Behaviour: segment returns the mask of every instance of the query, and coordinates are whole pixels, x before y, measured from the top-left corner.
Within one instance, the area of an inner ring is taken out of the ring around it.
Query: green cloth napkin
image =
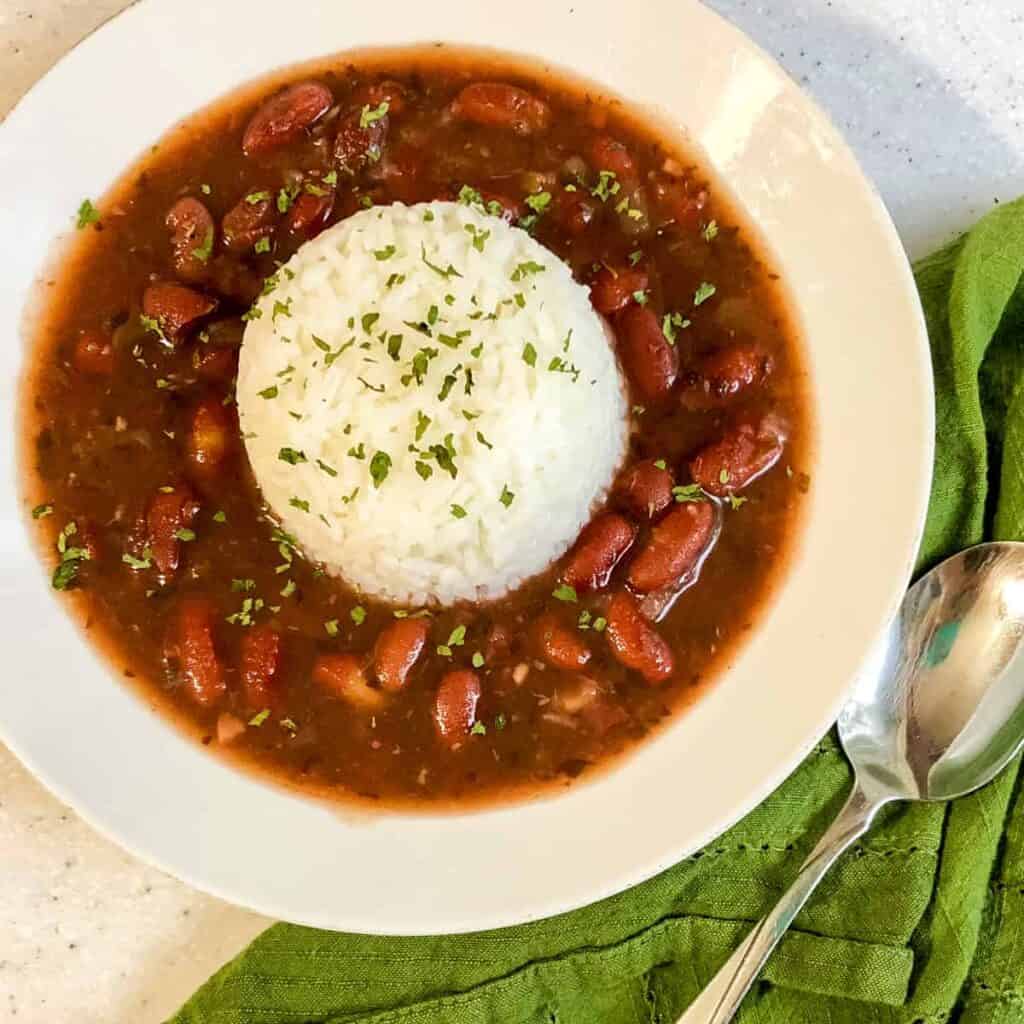
[[[633,890],[578,911],[531,925],[457,937],[377,938],[276,924],[212,978],[172,1020],[178,1024],[670,1024],[727,957],[752,923],[774,903],[845,798],[852,772],[831,734],[768,800],[709,847]],[[953,804],[890,807],[876,828],[837,864],[783,941],[737,1018],[744,1024],[1007,1024],[1024,1021],[1024,814],[1016,762],[987,789]],[[936,472],[920,566],[989,536],[1024,539],[1024,199],[991,211],[971,232],[916,267],[935,363],[938,438]]]

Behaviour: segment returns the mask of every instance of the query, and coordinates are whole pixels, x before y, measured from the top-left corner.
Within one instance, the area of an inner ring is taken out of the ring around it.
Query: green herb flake
[[[635,250],[629,254],[628,259],[631,267],[636,267],[643,258],[643,252],[640,250]]]
[[[416,471],[423,480],[429,480],[433,474],[433,470],[431,466],[423,461],[417,460],[414,464]]]
[[[372,329],[379,319],[381,314],[374,312],[364,314],[361,318],[361,324],[362,328],[365,333],[371,333]]]
[[[294,736],[298,730],[298,725],[290,718],[284,718],[279,721],[279,726]]]
[[[470,735],[486,735],[487,729],[486,725],[477,719],[470,730]]]
[[[377,261],[385,261],[390,259],[396,254],[397,250],[396,245],[390,244],[381,249],[374,250],[374,256]]]
[[[485,436],[480,431],[476,431],[476,437],[477,441],[489,450],[493,450],[493,444],[487,440]]]
[[[196,532],[189,528],[180,528],[174,532],[173,536],[180,541],[188,543],[196,540]]]
[[[547,210],[552,200],[552,196],[548,191],[543,191],[526,197],[525,202],[528,207],[538,214],[542,214]]]
[[[208,195],[212,194],[212,188],[208,183],[204,183],[200,185],[200,190],[203,195]]]
[[[695,307],[702,305],[706,301],[715,295],[717,290],[715,285],[708,282],[702,282],[698,287],[695,293],[693,303]]]
[[[607,619],[599,616],[593,622],[593,630],[599,633],[604,631],[607,627]]]
[[[287,447],[283,447],[279,449],[278,459],[293,466],[308,461],[303,451]]]
[[[737,496],[729,493],[728,498],[732,510],[736,511],[749,500],[745,497]]]
[[[677,503],[700,502],[708,500],[707,495],[699,484],[693,483],[690,484],[677,486],[672,488],[672,494],[674,499]]]
[[[384,286],[389,289],[401,284],[407,279],[405,274],[392,273],[388,278]]]
[[[461,278],[462,276],[453,265],[449,264],[447,269],[443,269],[430,261],[427,257],[425,244],[421,242],[421,259],[427,267],[443,278],[448,279],[453,276]]]
[[[122,554],[122,562],[127,565],[134,571],[142,571],[150,568],[153,563],[152,559],[153,557],[151,549],[147,547],[143,550],[141,559],[127,552]]]
[[[375,488],[379,488],[387,477],[390,471],[392,463],[390,455],[382,451],[377,451],[371,460],[370,465],[370,474]]]
[[[245,196],[244,201],[251,205],[256,205],[271,199],[271,192],[263,190],[250,193]]]
[[[52,504],[41,504],[34,507],[31,512],[32,518],[36,520],[48,517],[53,514],[54,508]]]
[[[292,299],[288,298],[286,302],[283,303],[276,299],[272,309],[272,320],[276,321],[279,316],[292,317],[291,309]]]
[[[473,668],[478,669],[482,668],[485,663],[484,655],[478,651],[473,653],[471,661]]]
[[[333,638],[338,636],[339,632],[339,623],[337,619],[334,619],[324,622],[324,628],[327,635]]]
[[[378,107],[371,109],[368,105],[364,105],[361,111],[359,125],[361,129],[366,129],[386,116],[389,109],[389,103],[385,99]]]
[[[76,227],[79,231],[92,224],[96,223],[100,220],[100,216],[99,212],[90,199],[86,198],[81,203],[77,211]]]
[[[457,519],[465,519],[468,514],[465,508],[458,504],[452,504],[450,507],[450,511],[452,516]]]
[[[423,221],[428,223],[434,221],[435,217],[434,212],[428,209],[424,213],[423,217]]]
[[[675,345],[677,337],[678,331],[687,328],[691,325],[691,320],[684,318],[680,313],[666,313],[662,322],[662,332],[669,344]]]
[[[660,470],[666,470],[667,466],[666,460],[662,459],[659,459],[654,461],[653,465]]]
[[[730,474],[727,469],[723,468],[719,474],[719,482],[721,485],[725,485],[729,482],[730,478]]]
[[[350,611],[350,617],[352,621],[356,626],[360,626],[365,622],[367,615],[365,608],[360,605],[356,605]]]
[[[256,585],[254,579],[236,579],[231,579],[231,591],[238,593],[250,592],[254,590]]]
[[[450,634],[447,644],[450,647],[464,646],[466,635],[467,630],[465,625],[459,625],[454,628]]]
[[[537,354],[536,350],[532,343],[528,342],[524,346],[522,353],[522,359],[529,367],[536,367]]]
[[[561,584],[552,592],[552,596],[557,600],[568,603],[577,603],[578,597],[575,588],[567,584]]]
[[[473,224],[465,224],[464,229],[471,235],[473,248],[477,251],[483,253],[485,245],[491,234],[490,230],[483,230],[478,228]]]
[[[306,513],[310,513],[310,505],[308,500],[300,499],[293,495],[289,500],[289,504],[290,506]]]
[[[278,397],[279,390],[277,385],[272,385],[258,392],[259,397],[268,400]]]
[[[590,191],[592,195],[604,202],[613,196],[618,194],[621,189],[621,184],[617,181],[617,176],[614,172],[602,169],[599,173],[599,180],[597,186]]]
[[[527,261],[517,265],[511,276],[511,280],[516,283],[520,282],[528,277],[545,271],[547,267],[534,261]]]
[[[703,238],[707,243],[712,241],[719,235],[719,227],[716,220],[712,220],[704,226],[701,232]]]
[[[507,484],[505,484],[499,497],[499,500],[503,506],[507,508],[511,506],[515,498],[515,494],[509,488]]]
[[[437,654],[441,656],[450,658],[453,656],[453,652],[451,648],[446,645],[438,645],[436,649]]]
[[[293,579],[289,579],[281,590],[280,595],[286,598],[294,594],[297,589],[297,585]]]
[[[207,229],[202,244],[192,250],[192,256],[196,259],[203,263],[207,263],[213,253],[214,233],[212,226]]]
[[[264,709],[248,720],[248,725],[252,727],[259,727],[266,722],[270,715],[271,714],[270,709]]]
[[[223,524],[227,522],[227,518],[226,514],[223,510],[219,510],[214,513],[212,517],[213,521],[218,523]]]

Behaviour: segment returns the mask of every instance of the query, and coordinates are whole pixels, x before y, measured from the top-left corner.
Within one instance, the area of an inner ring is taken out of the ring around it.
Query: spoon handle
[[[739,947],[680,1018],[677,1024],[728,1024],[774,949],[815,888],[840,854],[868,829],[882,802],[870,799],[855,780],[853,789],[838,816],[807,858],[795,880],[770,913],[759,921]]]

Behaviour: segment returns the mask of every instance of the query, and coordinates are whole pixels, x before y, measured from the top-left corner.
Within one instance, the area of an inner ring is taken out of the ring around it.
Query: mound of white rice
[[[627,407],[620,374],[601,319],[565,264],[519,229],[466,204],[439,202],[408,207],[399,204],[360,212],[304,245],[276,276],[277,282],[259,301],[244,334],[237,389],[241,425],[250,461],[267,504],[308,556],[366,593],[407,606],[495,598],[547,566],[567,549],[610,484],[627,446]]]

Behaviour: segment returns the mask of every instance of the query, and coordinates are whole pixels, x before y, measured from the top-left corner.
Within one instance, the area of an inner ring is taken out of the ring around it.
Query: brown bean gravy
[[[782,288],[742,217],[695,157],[625,105],[537,65],[445,47],[380,52],[305,66],[231,95],[171,130],[95,205],[83,202],[76,239],[55,275],[32,347],[22,394],[25,491],[55,588],[125,677],[209,748],[307,792],[387,806],[459,806],[510,799],[564,787],[633,748],[724,671],[784,574],[809,480],[810,422],[806,372]],[[366,599],[306,560],[267,514],[247,463],[233,404],[234,379],[247,312],[278,267],[321,230],[371,205],[439,200],[471,202],[529,232],[571,267],[611,326],[632,409],[630,455],[609,498],[561,561],[495,604],[401,609]]]

